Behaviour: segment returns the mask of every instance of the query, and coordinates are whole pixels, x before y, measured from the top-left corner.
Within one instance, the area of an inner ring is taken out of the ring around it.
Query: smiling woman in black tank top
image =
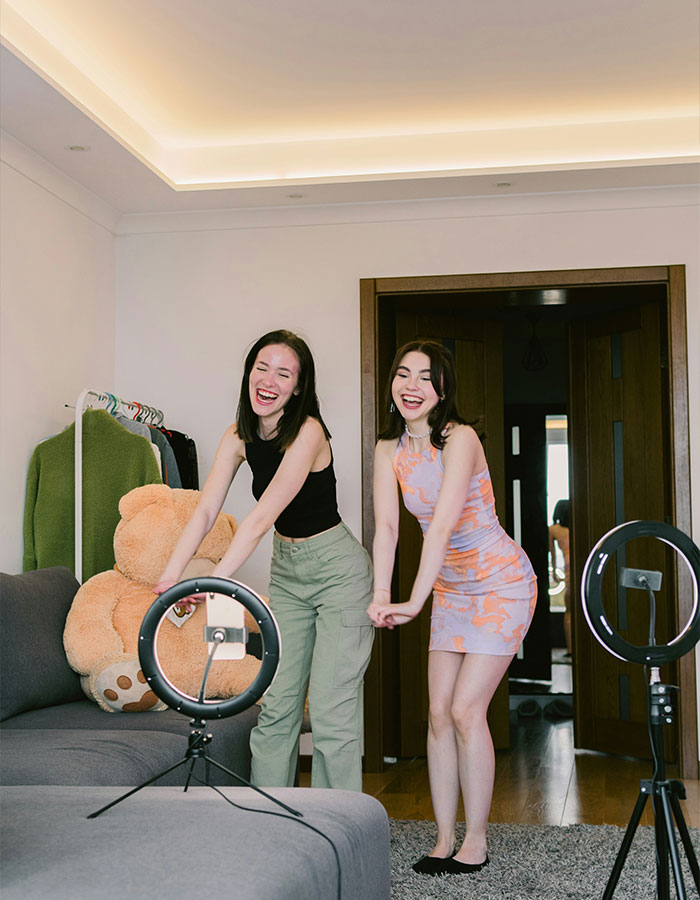
[[[368,555],[343,523],[338,512],[330,434],[322,419],[316,394],[314,361],[307,344],[289,331],[273,331],[258,339],[246,357],[236,420],[224,433],[198,506],[178,542],[155,590],[161,593],[178,581],[222,507],[231,483],[242,462],[247,461],[253,473],[254,509],[244,518],[213,575],[231,578],[274,524],[275,530],[269,594],[282,639],[282,652],[277,676],[263,699],[258,724],[251,734],[252,782],[260,786],[291,786],[294,782],[302,717],[307,690],[313,735],[312,786],[361,790],[361,694],[364,673],[371,653],[373,628],[366,611],[371,599],[372,573]]]

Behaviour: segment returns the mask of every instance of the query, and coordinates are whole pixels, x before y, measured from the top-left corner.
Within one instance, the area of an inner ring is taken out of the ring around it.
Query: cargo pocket
[[[339,630],[335,665],[334,688],[350,688],[357,687],[361,682],[370,659],[374,634],[374,628],[365,607],[352,607],[341,610],[341,621]]]

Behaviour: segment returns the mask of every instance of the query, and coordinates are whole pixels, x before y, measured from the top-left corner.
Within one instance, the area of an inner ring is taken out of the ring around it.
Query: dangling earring
[[[389,410],[390,413],[394,413],[396,411],[396,407],[393,401],[392,401],[390,405]]]

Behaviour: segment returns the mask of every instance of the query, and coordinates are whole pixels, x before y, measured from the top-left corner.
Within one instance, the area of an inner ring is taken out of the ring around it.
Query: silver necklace
[[[415,434],[410,431],[407,422],[405,425],[405,431],[409,438],[417,439],[421,439],[430,435],[432,430],[429,430],[419,434]]]

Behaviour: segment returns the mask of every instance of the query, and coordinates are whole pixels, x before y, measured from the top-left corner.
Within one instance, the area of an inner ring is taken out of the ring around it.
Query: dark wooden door
[[[396,317],[396,347],[417,338],[427,338],[443,342],[454,355],[457,373],[457,407],[467,420],[476,420],[475,428],[482,435],[493,483],[497,509],[505,510],[505,487],[503,425],[503,391],[501,327],[497,322],[475,320],[448,314],[425,314],[425,303],[407,304]],[[424,756],[428,721],[427,655],[429,643],[431,602],[427,602],[417,620],[398,629],[398,665],[400,684],[400,757]],[[416,521],[400,504],[400,526],[394,584],[396,602],[407,600],[417,570],[422,544],[421,530]],[[495,746],[504,749],[509,743],[507,678],[505,678],[491,704],[489,721]]]
[[[507,502],[505,518],[501,514],[501,521],[508,532],[518,540],[528,556],[537,577],[537,603],[531,624],[519,652],[509,669],[509,677],[551,681],[551,635],[548,560],[547,483],[546,450],[546,417],[552,407],[535,404],[510,404],[505,407],[505,466],[507,490]]]
[[[651,755],[647,727],[647,680],[643,666],[618,660],[598,643],[585,622],[579,587],[586,558],[597,541],[617,524],[637,519],[668,521],[672,510],[668,480],[669,420],[665,391],[664,304],[653,302],[611,314],[581,319],[570,326],[570,355],[572,527],[572,602],[574,610],[575,744],[581,748],[644,757]],[[630,644],[649,644],[649,603],[645,591],[623,589],[619,584],[622,566],[663,570],[663,587],[657,594],[656,643],[667,643],[675,634],[675,589],[671,551],[653,538],[628,543],[607,566],[603,587],[605,611],[610,623]],[[677,734],[674,728],[666,728],[667,760],[677,760]],[[661,670],[662,681],[672,682],[677,676],[676,665]]]

